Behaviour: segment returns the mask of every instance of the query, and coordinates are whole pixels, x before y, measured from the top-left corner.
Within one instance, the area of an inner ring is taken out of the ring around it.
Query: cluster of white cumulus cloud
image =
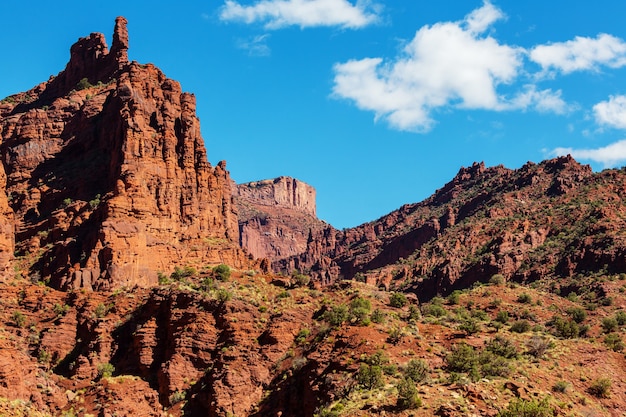
[[[394,129],[427,133],[434,125],[433,113],[438,109],[450,107],[498,111],[515,110],[530,110],[562,114],[574,107],[563,101],[561,90],[539,89],[535,82],[578,71],[597,71],[602,67],[618,68],[626,65],[626,42],[609,34],[601,34],[594,38],[578,37],[566,42],[544,44],[528,49],[501,43],[489,34],[494,22],[507,18],[503,12],[488,0],[483,0],[483,5],[459,21],[438,23],[420,28],[398,56],[388,59],[377,57],[355,59],[334,65],[333,97],[351,100],[360,109],[373,112],[376,118],[384,120]],[[293,25],[302,27],[333,26],[356,29],[377,23],[380,19],[380,6],[368,0],[358,0],[353,4],[346,0],[261,0],[250,6],[244,6],[232,0],[226,0],[220,15],[221,20],[241,21],[247,23],[262,22],[268,30]],[[554,155],[568,153],[578,158],[598,161],[609,167],[626,160],[626,140],[598,149],[581,149],[559,148],[549,152]],[[594,106],[593,110],[596,121],[600,126],[626,129],[626,96],[615,96]],[[505,86],[509,89],[508,94],[501,93]],[[513,87],[517,82],[523,87]]]

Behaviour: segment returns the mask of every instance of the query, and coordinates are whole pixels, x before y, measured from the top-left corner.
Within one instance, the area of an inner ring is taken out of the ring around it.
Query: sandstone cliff
[[[375,221],[344,231],[326,229],[312,235],[303,254],[277,262],[274,267],[285,272],[297,269],[308,272],[321,285],[330,284],[341,278],[354,278],[387,288],[402,288],[416,292],[424,300],[439,293],[446,294],[455,289],[465,288],[476,282],[486,282],[493,274],[502,274],[505,278],[518,281],[531,281],[547,276],[561,278],[591,271],[617,273],[626,272],[626,206],[623,199],[626,182],[626,170],[609,170],[596,174],[570,157],[562,157],[537,164],[529,163],[515,171],[500,166],[487,169],[482,163],[461,169],[455,178],[423,202],[407,205]]]
[[[47,280],[56,288],[105,288],[136,284],[147,285],[156,283],[158,271],[168,271],[178,264],[213,264],[225,262],[239,267],[245,259],[237,245],[238,237],[237,215],[231,196],[231,180],[223,162],[214,168],[208,163],[192,94],[182,92],[180,84],[168,78],[155,66],[129,62],[126,19],[117,18],[110,52],[102,34],[92,34],[72,45],[69,64],[59,75],[27,92],[8,97],[0,105],[0,153],[6,176],[6,193],[15,217],[15,243],[22,270],[36,279]],[[6,221],[0,224],[3,236],[0,240],[0,263],[11,251],[11,242]],[[5,220],[12,214],[3,208],[3,197],[0,191],[0,213]]]
[[[239,215],[240,245],[256,258],[265,258],[274,261],[303,253],[306,249],[309,235],[329,226],[316,218],[316,190],[311,186],[294,178],[284,177],[273,179],[240,184],[233,188],[235,201]]]

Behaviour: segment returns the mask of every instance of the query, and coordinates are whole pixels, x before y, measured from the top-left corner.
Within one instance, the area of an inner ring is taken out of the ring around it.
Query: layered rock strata
[[[330,226],[316,218],[316,192],[313,187],[299,180],[288,177],[281,177],[273,179],[240,184],[233,188],[235,201],[239,215],[240,245],[256,258],[265,258],[273,262],[303,253],[306,249],[309,235]]]
[[[102,289],[124,285],[149,285],[157,282],[157,271],[168,271],[175,265],[228,263],[238,267],[246,260],[238,245],[237,217],[231,194],[231,181],[223,161],[214,168],[209,164],[195,111],[195,96],[182,91],[180,84],[168,78],[154,65],[128,61],[128,33],[125,18],[116,19],[112,46],[109,50],[102,34],[94,33],[72,45],[70,61],[60,74],[27,92],[8,97],[0,105],[0,153],[6,175],[6,193],[10,208],[14,215],[16,251],[24,273],[30,274],[33,280],[49,280],[54,287],[65,289],[75,288]],[[4,236],[0,241],[0,262],[4,262],[12,243],[7,222],[0,224]],[[2,195],[0,191],[0,211],[5,212]]]

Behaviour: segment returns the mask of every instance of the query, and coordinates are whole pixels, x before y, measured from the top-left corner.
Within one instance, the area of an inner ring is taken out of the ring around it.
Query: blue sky
[[[318,217],[342,229],[375,219],[407,203],[421,201],[450,180],[460,168],[482,160],[489,166],[502,164],[510,168],[568,153],[597,170],[626,165],[626,3],[610,0],[499,1],[343,0],[218,0],[170,2],[114,0],[95,5],[81,1],[47,2],[2,2],[3,29],[0,33],[0,80],[0,98],[28,89],[65,68],[71,44],[92,32],[104,32],[110,45],[115,16],[122,15],[129,19],[130,59],[153,63],[197,97],[197,111],[211,164],[225,159],[234,181],[243,182],[286,175],[306,181],[317,189]]]

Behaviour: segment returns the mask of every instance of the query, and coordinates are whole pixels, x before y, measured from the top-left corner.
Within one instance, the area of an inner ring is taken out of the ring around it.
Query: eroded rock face
[[[209,165],[195,110],[195,96],[183,92],[179,83],[167,78],[157,67],[128,61],[128,35],[125,18],[116,19],[112,48],[109,52],[103,35],[97,33],[81,39],[72,47],[70,61],[59,75],[27,92],[8,97],[0,106],[0,152],[6,176],[6,196],[11,210],[4,209],[0,192],[0,230],[9,230],[11,211],[15,212],[16,250],[33,265],[28,272],[62,289],[76,288],[99,289],[135,284],[149,285],[157,282],[157,271],[167,272],[175,266],[226,263],[239,267],[246,260],[238,245],[237,217],[231,194],[231,181],[223,161],[215,167]],[[0,263],[11,252],[11,237],[0,239]]]
[[[311,186],[294,178],[280,177],[275,179],[252,182],[238,185],[233,188],[235,201],[239,215],[240,245],[256,258],[266,258],[273,262],[282,259],[303,253],[306,249],[309,235],[329,226],[316,218],[316,190]]]
[[[581,165],[570,157],[561,157],[537,164],[529,163],[515,171],[500,166],[489,168],[477,163],[461,170],[451,181],[423,202],[407,205],[375,221],[342,231],[327,228],[312,234],[304,253],[274,262],[274,270],[287,272],[296,269],[309,273],[319,285],[327,285],[343,278],[354,278],[387,288],[410,288],[424,299],[487,281],[493,274],[501,274],[507,279],[530,281],[546,276],[569,277],[590,271],[626,272],[626,239],[623,234],[626,209],[621,195],[626,189],[626,170],[615,170],[594,174],[588,166]]]

